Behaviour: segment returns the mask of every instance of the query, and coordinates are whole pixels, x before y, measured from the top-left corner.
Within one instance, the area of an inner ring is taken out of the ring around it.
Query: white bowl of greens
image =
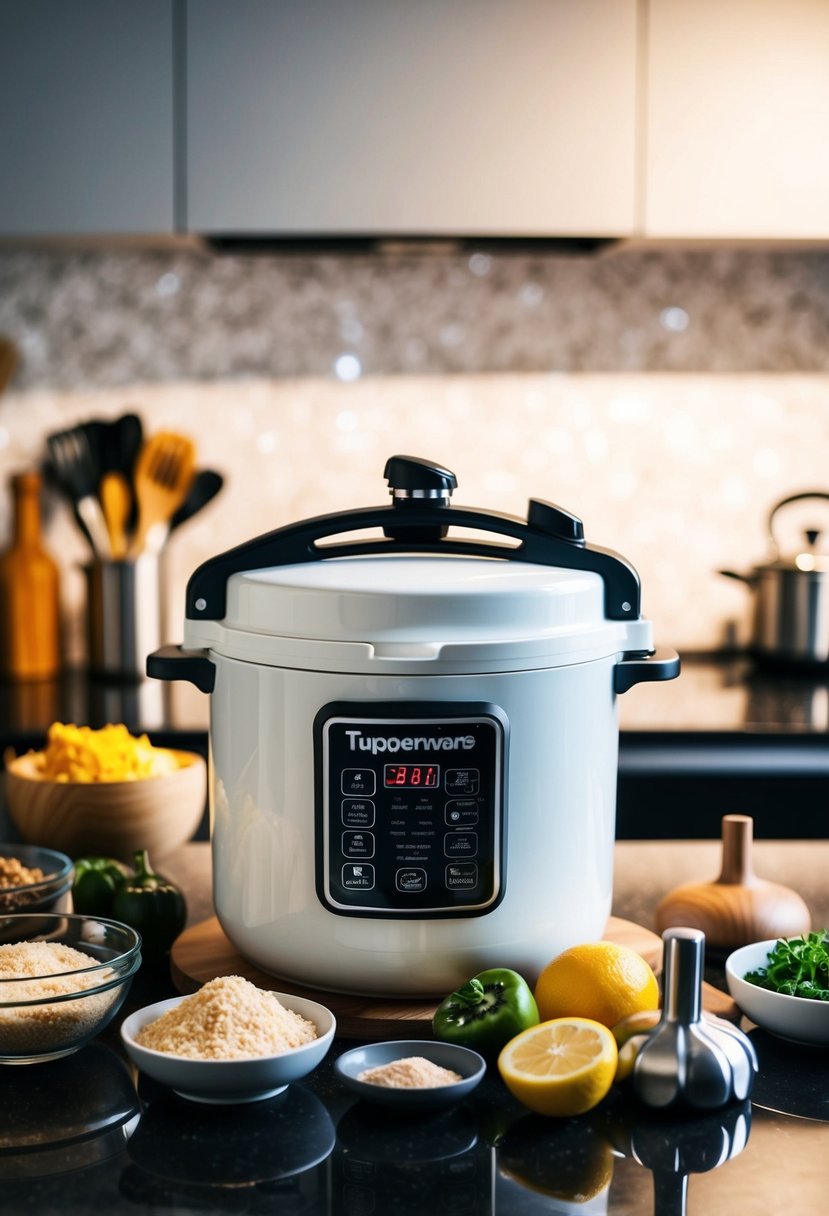
[[[726,980],[729,992],[743,1013],[757,1025],[779,1037],[799,1043],[829,1046],[829,931],[823,930],[787,939],[773,939],[744,946],[731,953],[725,963]]]

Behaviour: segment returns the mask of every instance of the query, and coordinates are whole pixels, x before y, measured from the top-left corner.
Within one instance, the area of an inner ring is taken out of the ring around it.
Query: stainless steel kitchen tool
[[[134,560],[97,560],[84,567],[87,583],[87,635],[89,668],[97,675],[131,679],[143,677],[146,656],[160,644],[162,636],[162,612],[163,598],[158,557],[153,554],[143,554]]]
[[[96,556],[106,558],[110,552],[109,538],[100,502],[97,497],[97,478],[88,438],[80,426],[64,431],[55,433],[47,437],[47,444],[50,456],[59,484],[72,503],[83,525]]]
[[[667,929],[663,934],[663,998],[662,1019],[639,1050],[631,1079],[633,1091],[648,1106],[662,1108],[676,1104],[702,1109],[716,1109],[733,1100],[743,1100],[749,1096],[757,1069],[756,1053],[748,1037],[736,1027],[719,1019],[702,1019],[701,991],[705,935],[698,929],[679,927]]]
[[[747,1145],[751,1127],[751,1104],[747,1099],[720,1112],[690,1116],[686,1113],[673,1118],[660,1111],[659,1115],[623,1108],[612,1112],[610,1119],[610,1139],[616,1152],[633,1159],[653,1173],[654,1216],[682,1216],[686,1213],[689,1175],[711,1172],[738,1156]]]

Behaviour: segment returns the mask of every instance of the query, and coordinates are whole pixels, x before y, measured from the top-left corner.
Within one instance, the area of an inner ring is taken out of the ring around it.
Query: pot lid
[[[251,571],[232,576],[228,584],[226,625],[249,632],[322,640],[426,643],[438,640],[481,641],[582,632],[605,622],[602,577],[593,572],[462,557],[385,556],[342,558],[329,561]]]
[[[526,519],[448,504],[456,479],[449,469],[414,457],[395,456],[385,466],[393,504],[316,517],[263,535],[205,563],[191,577],[187,590],[186,648],[213,648],[229,656],[274,663],[304,642],[313,646],[304,656],[316,666],[323,648],[335,668],[349,660],[333,655],[332,644],[361,648],[363,657],[432,658],[474,648],[528,660],[541,654],[607,654],[626,649],[651,649],[649,624],[641,618],[639,578],[628,562],[617,554],[586,544],[581,520],[554,504],[531,499]],[[347,532],[350,539],[331,541]]]

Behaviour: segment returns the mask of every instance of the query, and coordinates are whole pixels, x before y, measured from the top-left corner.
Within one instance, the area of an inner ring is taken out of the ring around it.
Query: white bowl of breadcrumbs
[[[187,1099],[206,1103],[225,1104],[256,1101],[278,1094],[291,1083],[309,1074],[328,1053],[337,1026],[332,1012],[319,1003],[285,993],[262,990],[241,976],[225,976],[209,981],[197,993],[160,1002],[132,1013],[121,1026],[121,1036],[127,1052],[139,1069]]]

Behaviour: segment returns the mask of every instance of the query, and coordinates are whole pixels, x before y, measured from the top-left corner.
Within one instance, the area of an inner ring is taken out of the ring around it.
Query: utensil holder
[[[158,555],[144,554],[135,559],[121,561],[97,560],[84,567],[87,583],[87,624],[88,662],[91,674],[120,679],[142,679],[145,675],[146,656],[161,645],[163,630],[163,604],[161,567]]]

